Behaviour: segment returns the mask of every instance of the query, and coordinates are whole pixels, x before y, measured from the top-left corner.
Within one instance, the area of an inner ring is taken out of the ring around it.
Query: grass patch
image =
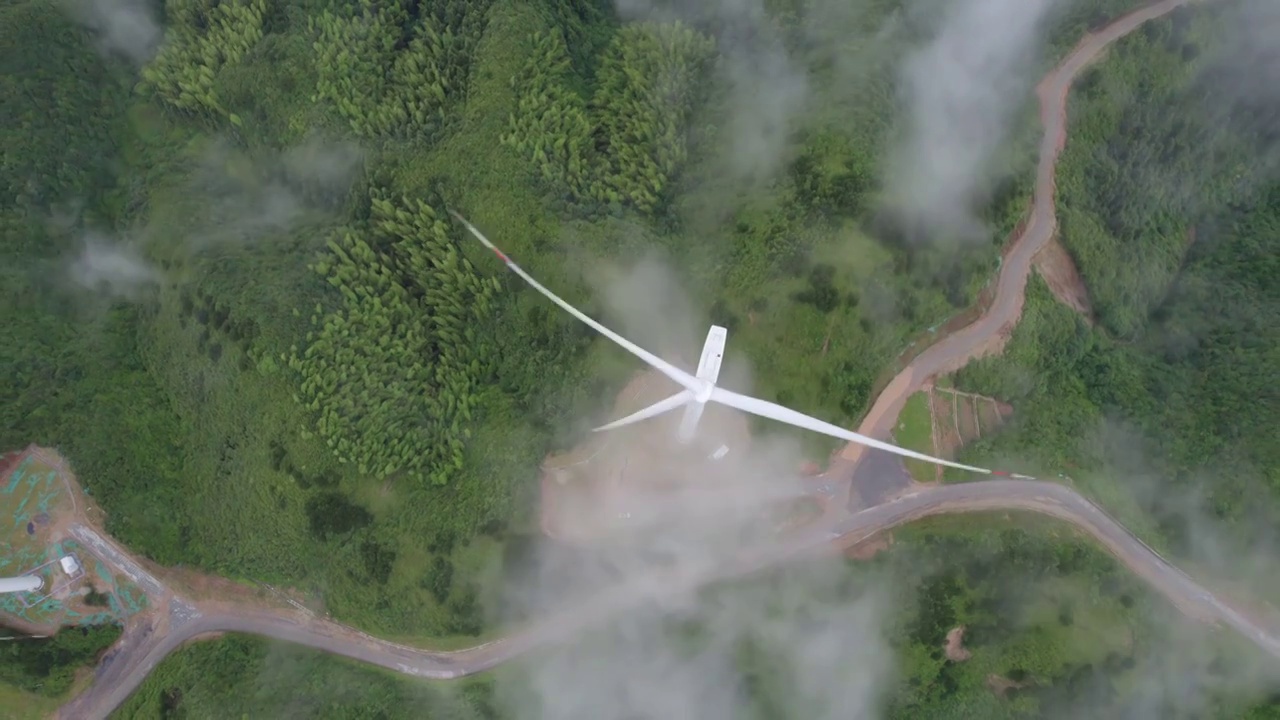
[[[896,443],[903,448],[934,455],[932,415],[929,405],[928,393],[916,392],[909,398],[904,406],[893,434]],[[913,459],[906,459],[905,464],[914,479],[918,482],[932,482],[935,478],[935,466],[930,463]]]
[[[3,708],[3,717],[7,720],[38,720],[51,716],[62,703],[63,698],[46,697],[35,693],[29,692],[11,684],[0,682],[0,708]]]

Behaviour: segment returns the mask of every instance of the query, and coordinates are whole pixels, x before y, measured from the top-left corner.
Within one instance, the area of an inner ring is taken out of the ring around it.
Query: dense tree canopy
[[[536,31],[531,40],[534,50],[512,82],[519,100],[504,141],[531,159],[542,179],[574,201],[616,208],[626,205],[648,214],[661,207],[678,172],[689,158],[686,137],[688,123],[714,51],[714,42],[683,23],[637,23],[621,28],[600,57],[595,76],[595,91],[588,103],[575,91],[571,57],[562,32],[557,28]]]
[[[318,415],[318,431],[342,463],[352,462],[361,474],[381,479],[399,473],[441,484],[462,467],[464,442],[472,434],[468,426],[480,386],[489,375],[489,348],[475,330],[488,316],[497,280],[479,277],[453,241],[444,220],[424,201],[390,200],[383,191],[373,194],[370,219],[361,227],[344,229],[328,244],[331,256],[317,263],[314,269],[343,294],[343,308],[325,317],[311,316],[319,331],[308,335],[308,346],[289,360],[302,377],[301,396],[306,407]]]
[[[0,59],[0,92],[8,99],[0,113],[10,143],[0,155],[0,209],[38,210],[86,196],[112,182],[112,162],[120,141],[118,121],[123,110],[123,80],[86,45],[84,34],[39,0],[28,2],[11,2],[0,6],[0,41],[7,50]],[[6,227],[2,232],[12,242],[35,241],[28,232]],[[6,212],[0,222],[17,223],[19,218]],[[17,251],[8,242],[0,251]],[[28,48],[40,48],[39,52],[21,52]]]
[[[470,2],[466,0],[414,3],[361,0],[356,4],[338,3],[311,20],[319,76],[315,99],[332,103],[358,136],[406,135],[429,136],[443,124],[447,105],[464,92],[473,51],[487,16],[488,2]]]
[[[240,118],[223,106],[214,89],[216,76],[224,67],[236,65],[246,57],[262,39],[264,18],[268,10],[268,0],[177,0],[166,4],[168,28],[164,43],[158,54],[143,71],[142,75],[147,87],[152,88],[166,103],[181,111],[206,113],[215,116],[226,116],[233,124],[240,125]]]

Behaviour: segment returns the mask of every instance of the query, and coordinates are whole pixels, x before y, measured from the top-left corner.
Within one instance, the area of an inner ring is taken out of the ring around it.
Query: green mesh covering
[[[47,463],[36,453],[26,453],[6,476],[0,476],[0,577],[34,574],[42,579],[44,585],[35,592],[0,594],[0,614],[41,625],[81,626],[120,623],[146,607],[146,597],[140,589],[126,580],[116,581],[107,566],[71,538],[48,542],[48,519],[70,510],[73,505],[68,484],[63,481],[58,470]],[[65,555],[75,555],[82,567],[82,573],[75,579],[68,578],[57,561]],[[83,602],[90,585],[108,597],[106,607],[88,606]],[[36,532],[27,532],[29,523]]]

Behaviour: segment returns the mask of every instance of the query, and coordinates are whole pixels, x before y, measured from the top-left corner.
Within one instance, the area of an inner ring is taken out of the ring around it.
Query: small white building
[[[64,573],[69,577],[74,578],[81,572],[81,567],[77,558],[73,555],[67,555],[60,558],[59,563]]]
[[[9,578],[0,578],[0,594],[23,592],[33,592],[40,589],[44,583],[39,577],[32,575],[26,575],[24,576]]]

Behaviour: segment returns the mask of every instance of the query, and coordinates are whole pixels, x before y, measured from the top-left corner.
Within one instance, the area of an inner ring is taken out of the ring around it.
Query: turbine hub
[[[694,399],[698,402],[704,404],[709,401],[715,387],[713,383],[702,380],[699,388],[695,395]]]

